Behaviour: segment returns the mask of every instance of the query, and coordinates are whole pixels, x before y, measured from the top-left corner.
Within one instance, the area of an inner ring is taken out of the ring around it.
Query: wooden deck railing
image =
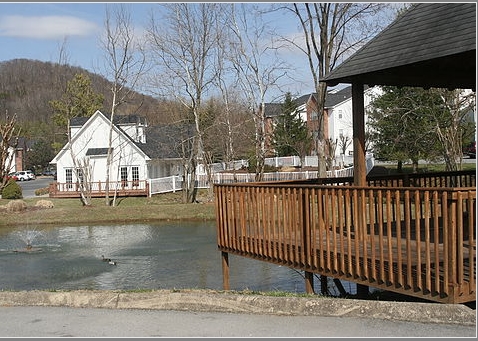
[[[223,252],[224,288],[228,289],[228,270],[227,254],[231,253],[303,270],[308,274],[314,273],[443,303],[462,303],[476,300],[476,272],[475,268],[476,252],[476,188],[474,184],[476,176],[464,172],[453,177],[436,180],[438,176],[424,174],[421,179],[409,177],[399,183],[410,185],[406,187],[384,186],[398,179],[382,179],[378,186],[373,178],[367,180],[375,185],[360,187],[350,185],[319,185],[309,181],[215,185],[218,249]],[[410,187],[416,184],[450,184],[451,182],[468,187]]]
[[[121,197],[126,196],[149,196],[149,188],[148,181],[142,180],[130,181],[109,182],[109,195],[113,196],[116,190],[116,195]],[[55,182],[49,184],[49,197],[56,198],[73,198],[80,197],[80,183],[65,183]],[[91,189],[91,197],[104,197],[106,194],[106,182],[97,181],[99,182],[92,182],[89,184]]]

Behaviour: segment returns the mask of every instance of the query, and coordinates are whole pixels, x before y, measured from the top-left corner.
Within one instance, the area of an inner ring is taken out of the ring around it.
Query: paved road
[[[299,316],[278,316],[262,314],[248,314],[162,310],[110,309],[55,307],[17,307],[0,307],[0,336],[5,337],[168,337],[443,337],[476,337],[475,327],[449,324],[424,323],[349,317]]]
[[[26,181],[19,181],[17,182],[20,186],[22,189],[23,198],[29,198],[36,197],[35,190],[42,188],[48,187],[51,182],[54,182],[53,177],[39,176],[34,180]]]

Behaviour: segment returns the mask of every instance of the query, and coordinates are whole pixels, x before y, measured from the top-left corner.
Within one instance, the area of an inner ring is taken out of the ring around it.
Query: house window
[[[139,186],[139,167],[137,166],[133,166],[132,169],[132,176],[133,186]]]
[[[339,129],[339,136],[342,137],[344,136],[343,131],[343,129]]]
[[[80,168],[79,168],[76,170],[77,174],[77,178],[78,182],[82,184],[84,183],[84,179],[83,170]]]
[[[316,111],[312,111],[311,114],[311,120],[318,120],[318,112]]]
[[[65,177],[67,185],[67,188],[71,189],[72,187],[72,169],[65,169]]]
[[[122,188],[127,187],[128,177],[128,168],[126,167],[121,167],[120,171],[121,179]]]
[[[339,110],[338,113],[338,118],[341,119],[342,119],[342,110]]]

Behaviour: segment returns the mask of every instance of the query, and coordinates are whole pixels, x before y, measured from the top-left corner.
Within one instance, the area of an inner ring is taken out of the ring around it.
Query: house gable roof
[[[413,5],[385,29],[348,59],[332,71],[321,80],[331,86],[341,83],[359,83],[373,85],[417,86],[423,87],[462,88],[476,89],[476,3],[419,3]]]
[[[77,126],[81,126],[78,132],[72,137],[71,142],[74,144],[77,139],[92,125],[93,125],[95,121],[99,119],[109,123],[110,121],[103,113],[97,110],[93,115],[87,118],[81,117],[72,118],[70,122],[70,126],[75,124]],[[126,139],[130,141],[132,146],[147,160],[150,159],[148,155],[144,153],[142,149],[132,140],[128,134],[127,134],[120,128],[114,124],[113,128],[116,133],[122,135]],[[50,163],[57,163],[58,161],[64,154],[69,148],[70,142],[68,142],[60,151],[54,158]],[[107,155],[105,154],[98,154],[98,151],[106,148],[89,148],[88,152],[97,154],[88,154],[91,155]],[[83,122],[83,124],[80,123]]]
[[[303,95],[299,97],[294,100],[295,102],[298,107],[305,105],[309,100],[311,96],[315,96],[315,93],[311,93],[309,94]]]

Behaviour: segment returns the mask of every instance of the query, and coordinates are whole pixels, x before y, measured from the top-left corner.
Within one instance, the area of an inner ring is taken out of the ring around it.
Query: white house
[[[350,86],[349,86],[341,90],[332,90],[327,96],[325,107],[328,118],[328,134],[331,139],[340,141],[341,136],[346,137],[352,142],[353,134],[352,95]],[[367,120],[368,122],[367,108],[374,96],[377,96],[380,92],[380,87],[369,87],[364,92],[364,100],[365,114],[364,118],[367,131]],[[353,155],[353,144],[351,143],[346,147],[345,155]],[[336,157],[342,153],[338,145],[336,152]]]
[[[16,164],[15,160],[16,152],[15,148],[8,146],[7,151],[7,155],[4,166],[7,174],[11,173],[16,171]]]
[[[106,177],[107,154],[109,143],[110,120],[97,110],[90,118],[75,118],[70,121],[70,142],[66,144],[50,163],[56,164],[57,172],[57,181],[61,183],[76,183],[83,175],[82,165],[87,164],[90,170],[90,182],[105,181]],[[136,144],[144,139],[144,124],[135,121],[135,124],[113,124],[112,129],[112,157],[109,178],[112,182],[121,181],[135,181],[147,179],[147,162],[151,159]]]
[[[353,135],[352,104],[352,98],[351,85],[341,89],[332,89],[327,92],[324,110],[325,111],[324,122],[326,137],[339,142],[341,136],[348,138],[348,141],[352,141]],[[316,127],[318,116],[315,110],[315,93],[311,93],[300,97],[296,99],[297,109],[297,113],[302,119],[308,123],[309,130],[314,134]],[[367,88],[364,92],[364,104],[366,108],[369,105],[373,97],[380,93],[380,87]],[[345,156],[353,155],[353,146],[351,142],[347,147],[345,151]],[[341,148],[337,144],[336,158],[342,153]],[[365,124],[367,124],[367,114],[365,117]]]
[[[6,158],[4,161],[4,168],[7,174],[18,171],[24,170],[24,152],[27,148],[22,146],[25,146],[25,138],[18,138],[16,146],[8,145]]]
[[[162,177],[181,174],[182,166],[180,151],[180,145],[183,138],[176,128],[167,126],[159,127],[148,127],[144,118],[134,115],[115,116],[112,126],[109,118],[97,110],[90,118],[78,117],[70,120],[70,140],[54,158],[49,164],[56,164],[57,174],[57,183],[70,185],[59,191],[74,188],[73,184],[82,182],[85,170],[89,170],[91,183],[105,183],[107,176],[107,160],[110,126],[112,130],[112,136],[111,140],[112,156],[109,177],[109,183],[120,183],[127,186],[136,186],[140,183],[145,183],[152,177]]]

